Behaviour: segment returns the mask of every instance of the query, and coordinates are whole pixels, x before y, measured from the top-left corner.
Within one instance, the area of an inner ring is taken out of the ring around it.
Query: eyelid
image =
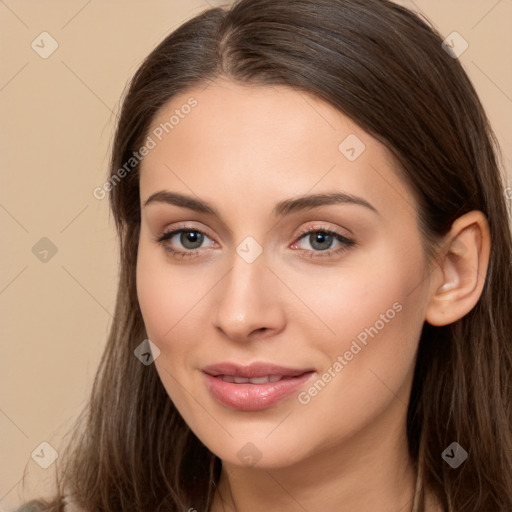
[[[328,258],[332,256],[339,255],[358,244],[356,240],[343,234],[336,228],[332,228],[323,224],[310,225],[307,227],[302,229],[296,237],[292,245],[292,247],[297,245],[300,241],[313,233],[317,233],[319,232],[327,234],[335,238],[342,246],[332,249],[327,249],[322,251],[305,249],[294,249],[304,252],[308,258]]]
[[[339,236],[347,240],[351,240],[349,237],[353,235],[347,235],[340,232],[339,228],[330,227],[324,223],[321,222],[316,224],[311,224],[306,227],[302,228],[295,237],[297,240],[306,234],[310,234],[311,232],[315,232],[319,231],[328,233]],[[351,232],[345,228],[345,230]]]
[[[208,229],[198,228],[186,222],[184,222],[179,225],[175,225],[168,228],[164,228],[161,233],[154,237],[154,241],[158,244],[163,247],[163,249],[173,257],[182,259],[191,258],[199,255],[203,248],[191,249],[175,249],[167,242],[174,237],[177,233],[191,231],[200,233],[206,236],[216,244],[214,237],[210,235]]]
[[[167,239],[169,235],[174,234],[181,231],[195,231],[203,234],[207,236],[212,240],[215,238],[212,234],[207,228],[201,227],[197,227],[186,222],[184,222],[177,225],[172,225],[174,226],[168,228],[164,228],[159,235],[156,236],[156,240],[158,241],[162,239]]]
[[[308,253],[310,258],[327,258],[330,256],[341,253],[358,244],[354,239],[340,233],[338,229],[329,227],[323,224],[314,224],[301,229],[295,236],[292,245],[293,246],[308,235],[317,232],[322,232],[331,235],[343,245],[335,249],[327,249],[322,251],[306,249],[293,249],[304,253]],[[215,237],[211,235],[208,229],[198,228],[186,222],[164,230],[161,234],[155,237],[155,241],[164,246],[164,250],[170,253],[174,256],[184,258],[197,256],[202,249],[206,249],[206,247],[194,249],[185,249],[177,250],[170,247],[166,242],[180,232],[198,232],[208,237],[215,243]]]

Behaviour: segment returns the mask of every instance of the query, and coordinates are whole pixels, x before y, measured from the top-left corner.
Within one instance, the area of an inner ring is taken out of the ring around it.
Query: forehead
[[[396,163],[386,147],[363,130],[353,121],[331,105],[308,93],[283,86],[246,86],[221,79],[189,90],[176,96],[158,112],[147,135],[154,140],[154,147],[143,160],[141,166],[141,198],[163,188],[194,193],[215,203],[219,200],[230,203],[242,193],[246,199],[272,199],[276,202],[283,197],[337,190],[364,196],[380,210],[389,208],[390,200],[398,207],[411,209],[412,197],[396,171]]]

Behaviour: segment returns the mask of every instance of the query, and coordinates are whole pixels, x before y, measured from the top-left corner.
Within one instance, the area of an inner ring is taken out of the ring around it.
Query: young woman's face
[[[428,271],[417,221],[415,199],[395,171],[389,150],[334,108],[307,94],[284,87],[247,87],[222,80],[197,88],[174,98],[159,114],[148,133],[147,154],[142,163],[140,180],[141,226],[137,268],[137,291],[148,336],[161,352],[154,362],[166,391],[191,429],[211,451],[232,464],[280,468],[339,449],[361,457],[360,443],[374,450],[392,436],[405,441],[405,419],[417,346],[424,319],[428,295]]]

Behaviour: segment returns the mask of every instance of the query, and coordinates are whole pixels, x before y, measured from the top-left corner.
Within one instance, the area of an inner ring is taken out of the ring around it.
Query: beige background
[[[216,2],[209,0],[122,1],[116,0],[44,1],[0,0],[0,44],[1,59],[0,84],[1,154],[0,223],[2,231],[0,277],[1,374],[0,411],[0,509],[7,510],[42,492],[53,476],[54,465],[42,470],[30,455],[45,440],[58,451],[65,433],[86,399],[112,318],[117,274],[116,240],[106,201],[94,199],[91,191],[105,181],[115,118],[123,88],[148,52],[180,23]],[[510,65],[512,6],[511,0],[420,0],[399,2],[425,13],[445,36],[457,30],[470,45],[460,58],[482,99],[500,141],[509,175],[512,167],[512,74]],[[50,33],[60,46],[51,56],[43,60],[30,45],[44,31]],[[31,250],[42,237],[48,237],[58,250],[42,263]],[[27,484],[21,485],[24,471]]]

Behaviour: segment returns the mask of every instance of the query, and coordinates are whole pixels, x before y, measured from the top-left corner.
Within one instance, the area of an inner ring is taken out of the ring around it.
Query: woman
[[[212,8],[181,26],[151,53],[136,74],[125,97],[114,144],[110,177],[106,185],[120,237],[121,270],[115,318],[89,403],[61,469],[58,494],[53,503],[36,503],[40,510],[127,511],[201,511],[308,510],[449,512],[512,511],[512,460],[511,237],[498,162],[498,146],[480,102],[461,65],[435,30],[404,8],[383,0],[241,0],[228,9]]]

